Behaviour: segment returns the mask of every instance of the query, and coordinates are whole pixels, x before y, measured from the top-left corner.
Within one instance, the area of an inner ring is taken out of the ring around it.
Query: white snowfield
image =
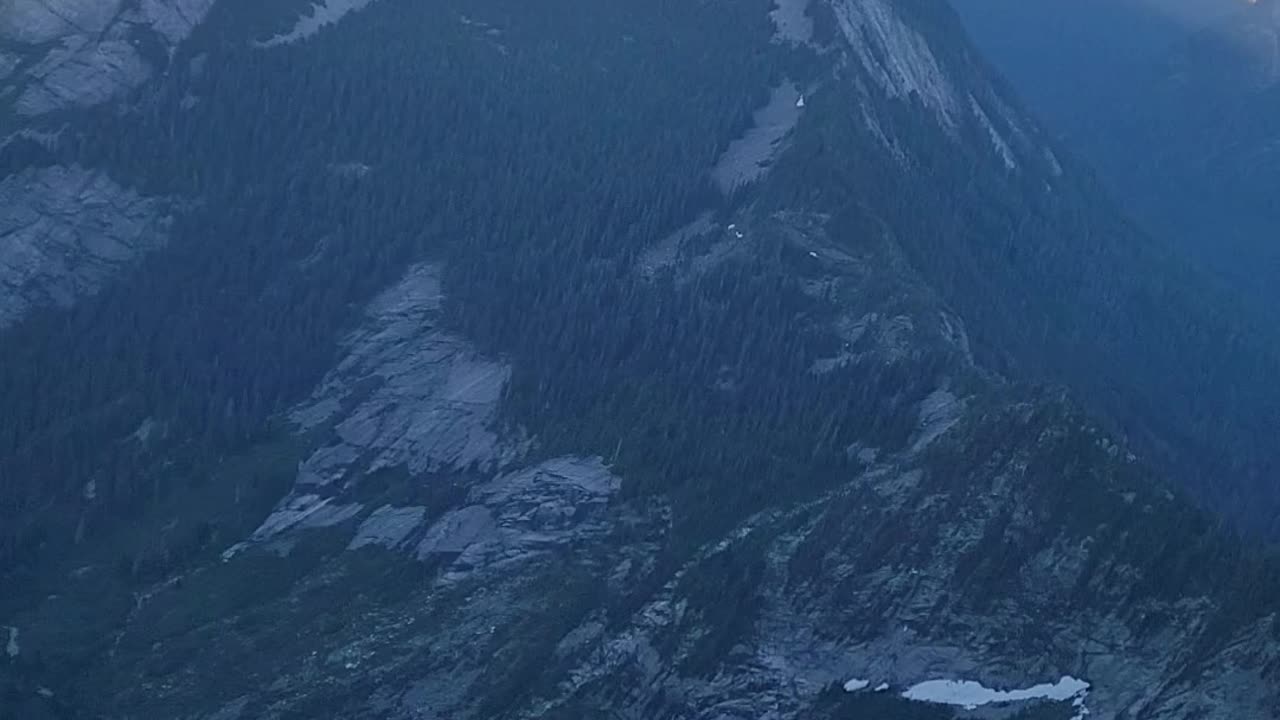
[[[1064,675],[1057,683],[1036,685],[1029,688],[1016,690],[992,690],[975,681],[941,680],[931,680],[914,685],[903,693],[902,697],[915,701],[958,706],[971,710],[983,705],[1038,700],[1064,701],[1083,696],[1091,686],[1088,682]]]
[[[847,681],[843,686],[844,691],[852,693],[864,689],[870,685],[870,681],[855,678]]]

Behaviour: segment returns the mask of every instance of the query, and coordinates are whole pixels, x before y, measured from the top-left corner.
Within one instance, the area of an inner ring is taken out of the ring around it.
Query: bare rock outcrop
[[[74,166],[29,170],[0,180],[0,329],[9,326],[37,307],[69,307],[79,298],[97,292],[107,280],[144,254],[166,243],[170,221],[165,201],[147,197],[119,184],[104,173]]]
[[[145,0],[135,3],[118,0],[11,0],[0,8],[0,38],[12,44],[14,49],[0,56],[0,80],[7,79],[8,85],[0,88],[0,98],[11,98],[13,111],[21,116],[34,117],[65,109],[94,106],[119,98],[142,85],[161,70],[155,58],[146,56],[143,39],[152,40],[171,55],[208,13],[216,0]]]

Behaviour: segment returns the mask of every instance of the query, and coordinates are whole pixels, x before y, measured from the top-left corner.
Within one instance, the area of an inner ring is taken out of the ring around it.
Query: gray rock
[[[0,36],[16,44],[15,50],[33,60],[27,70],[17,77],[18,96],[13,107],[19,115],[33,117],[72,107],[88,107],[118,99],[148,81],[160,69],[148,63],[134,45],[139,32],[152,32],[170,55],[204,18],[216,0],[141,0],[124,8],[122,0],[87,2],[72,0],[11,0],[0,8]],[[13,72],[18,63],[0,59],[0,78]]]
[[[0,329],[17,321],[34,307],[51,306],[67,307],[81,297],[95,293],[119,271],[167,241],[169,223],[166,201],[145,197],[116,183],[106,174],[72,166],[31,170],[0,180]]]
[[[122,40],[95,41],[86,36],[74,35],[63,39],[61,46],[49,52],[44,60],[28,71],[29,82],[16,104],[17,113],[27,116],[37,116],[67,107],[89,107],[107,102],[144,83],[151,77],[153,71],[131,44]]]
[[[0,38],[31,45],[46,43],[71,34],[93,35],[103,33],[119,12],[122,0],[8,0],[0,9]]]
[[[435,523],[417,549],[419,559],[440,553],[461,553],[456,564],[460,569],[455,579],[475,570],[503,567],[512,563],[524,563],[550,549],[596,538],[609,529],[605,517],[609,502],[620,488],[621,480],[607,469],[599,458],[556,458],[526,469],[504,474],[474,488],[469,495],[468,506],[448,514]]]
[[[769,101],[755,112],[752,127],[741,137],[733,141],[719,159],[711,172],[712,179],[718,188],[726,194],[761,177],[765,172],[769,163],[777,154],[784,139],[796,125],[802,112],[800,91],[794,84],[788,81],[773,89]]]
[[[377,545],[392,549],[400,547],[414,531],[422,525],[427,509],[423,507],[395,507],[388,505],[377,509],[361,524],[348,547],[354,549],[373,545]]]
[[[922,450],[953,427],[961,419],[963,412],[963,404],[953,393],[945,389],[937,389],[920,404],[918,425],[912,448],[916,451]]]
[[[475,546],[485,546],[500,541],[496,519],[488,508],[480,505],[471,505],[448,513],[431,526],[426,536],[417,547],[417,555],[421,560],[435,554],[450,553],[461,553]]]
[[[171,50],[188,37],[212,8],[217,0],[141,0],[135,10],[125,17],[129,22],[149,27],[166,40]]]
[[[332,527],[344,523],[358,515],[363,506],[354,503],[344,504],[335,502],[333,498],[325,498],[312,494],[293,494],[282,501],[246,541],[236,544],[223,553],[223,559],[230,559],[252,546],[270,541],[276,542],[287,551],[291,544],[288,536],[302,530]]]
[[[366,325],[343,341],[348,353],[308,399],[290,415],[303,432],[330,426],[335,439],[314,452],[302,465],[299,479],[305,484],[323,485],[341,479],[359,458],[368,458],[368,471],[404,466],[414,473],[444,468],[495,467],[513,458],[517,448],[502,444],[491,428],[500,395],[509,375],[509,367],[480,356],[462,339],[439,329],[436,323],[441,297],[438,267],[424,265],[415,267],[402,282],[376,299],[368,309]]]
[[[494,473],[518,457],[525,443],[501,440],[491,427],[510,368],[479,355],[466,341],[437,327],[442,297],[438,267],[426,264],[413,267],[404,279],[369,303],[364,325],[343,340],[346,354],[309,397],[289,414],[299,432],[317,438],[319,446],[300,463],[294,489],[252,536],[229,552],[233,554],[254,543],[283,541],[298,531],[342,522],[360,512],[360,505],[324,505],[315,489],[357,479],[361,474],[402,467],[414,475],[429,471],[476,469]],[[485,523],[475,512],[457,511],[438,521],[417,546],[420,557],[437,552],[459,552],[483,539],[478,533]],[[422,518],[422,508],[380,509],[368,518],[350,546],[357,547],[373,543],[399,545],[406,541]],[[560,466],[572,475],[577,467],[571,464]],[[475,495],[477,506],[489,498],[485,495]]]

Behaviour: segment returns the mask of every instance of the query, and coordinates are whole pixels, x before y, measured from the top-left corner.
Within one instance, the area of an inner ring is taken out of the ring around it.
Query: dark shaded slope
[[[1277,134],[1276,18],[1274,3],[1189,3],[1197,12],[1171,17],[1161,5],[1137,3],[961,2],[955,3],[978,42],[1048,124],[1062,134],[1097,169],[1106,185],[1146,230],[1213,275],[1244,301],[1242,307],[1265,325],[1272,325],[1276,278],[1280,270],[1280,246],[1273,240],[1280,221],[1274,200],[1280,171],[1273,141]]]
[[[1019,375],[1067,384],[1136,439],[1208,503],[1226,511],[1252,530],[1274,533],[1280,494],[1276,489],[1274,428],[1280,427],[1280,393],[1270,379],[1278,357],[1275,330],[1258,324],[1244,302],[1221,290],[1124,217],[1090,173],[1041,134],[979,60],[952,39],[962,34],[949,8],[940,4],[910,3],[906,6],[933,19],[925,27],[935,52],[944,58],[954,93],[1006,111],[1008,143],[1016,148],[1021,164],[1011,171],[992,150],[975,116],[955,131],[911,102],[862,94],[849,83],[832,85],[798,133],[796,147],[773,178],[780,196],[816,202],[857,234],[889,233],[938,292],[966,318],[988,360]],[[889,152],[856,108],[865,107],[906,151],[905,158]]]

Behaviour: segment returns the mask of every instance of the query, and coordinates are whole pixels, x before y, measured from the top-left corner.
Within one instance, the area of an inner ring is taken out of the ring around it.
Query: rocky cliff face
[[[6,40],[6,48],[0,56],[0,95],[19,116],[35,117],[66,109],[89,107],[120,98],[162,71],[177,45],[187,38],[212,7],[214,0],[111,0],[88,2],[81,0],[14,0],[0,10],[0,39]]]
[[[72,0],[15,0],[0,7],[0,151],[12,143],[37,143],[53,149],[67,117],[56,114],[120,101],[164,71],[171,56],[211,9],[214,0],[110,0],[101,3]],[[0,327],[8,326],[37,307],[68,307],[78,298],[93,293],[139,257],[165,243],[169,218],[166,203],[122,186],[103,172],[67,165],[9,174],[0,181]]]
[[[141,255],[165,244],[169,219],[167,203],[141,195],[118,184],[105,174],[78,167],[55,167],[26,171],[0,180],[0,330],[17,321],[37,307],[68,307],[84,295],[92,294]]]
[[[812,86],[784,79],[708,173],[725,195],[751,188],[750,200],[703,214],[618,270],[663,293],[724,282],[717,270],[737,264],[776,266],[810,302],[798,323],[828,340],[815,360],[770,378],[782,394],[815,381],[877,413],[842,451],[847,464],[809,491],[748,504],[733,484],[714,503],[754,508],[700,534],[677,526],[686,495],[638,490],[618,456],[538,436],[507,414],[516,362],[458,331],[448,320],[445,264],[419,261],[364,307],[320,383],[279,418],[278,459],[228,457],[194,500],[168,499],[47,569],[56,592],[39,592],[4,617],[10,652],[0,664],[0,687],[27,716],[182,717],[210,720],[303,717],[386,718],[954,718],[1213,720],[1273,717],[1280,706],[1280,622],[1263,599],[1277,596],[1266,571],[1155,477],[1141,457],[1078,410],[1065,396],[1012,382],[976,358],[967,319],[946,303],[887,221],[851,229],[787,190],[787,173],[807,157],[803,123],[855,119],[867,152],[900,178],[923,172],[940,155],[1038,181],[1048,194],[1064,171],[1039,133],[974,66],[955,66],[920,16],[921,6],[864,0],[779,4],[774,42],[806,47],[828,64]],[[11,223],[31,258],[12,287],[34,288],[11,313],[92,291],[68,278],[103,278],[163,238],[165,203],[140,197],[89,170],[55,168],[12,176],[0,189],[34,216]],[[737,368],[724,367],[714,389],[726,403],[748,403]],[[93,273],[42,270],[66,253],[98,260]],[[172,571],[188,530],[206,554]],[[334,26],[325,10],[359,5],[328,3],[307,26]],[[148,575],[141,558],[166,568]]]

